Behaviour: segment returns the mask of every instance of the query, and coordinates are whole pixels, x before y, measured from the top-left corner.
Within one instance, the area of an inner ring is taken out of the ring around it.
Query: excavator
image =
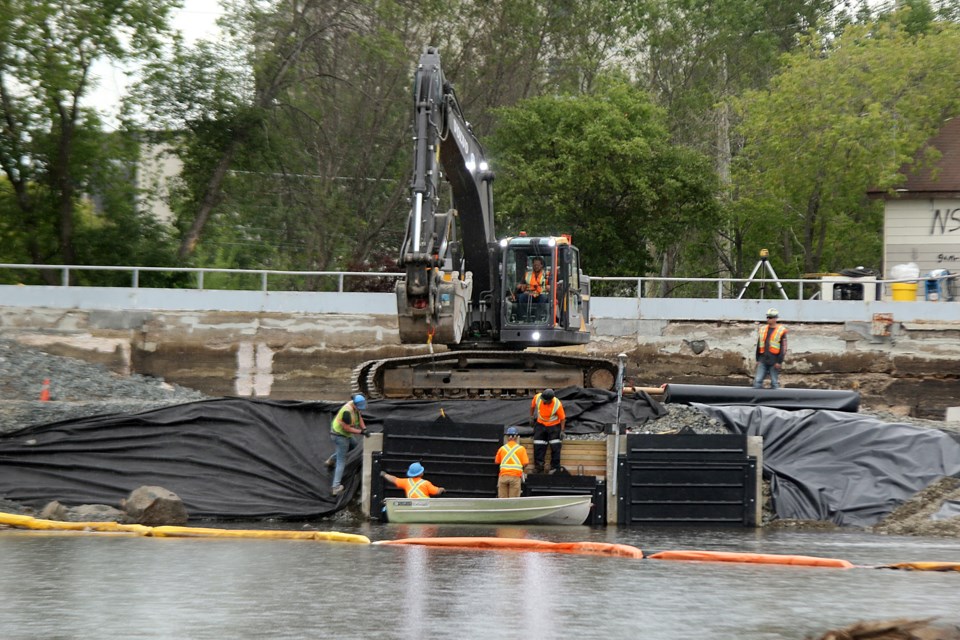
[[[408,398],[504,397],[529,395],[543,389],[576,386],[612,389],[617,367],[609,361],[568,352],[535,349],[588,343],[590,280],[581,270],[579,253],[569,236],[519,236],[497,239],[494,227],[493,174],[480,144],[464,116],[452,84],[445,80],[437,48],[425,47],[414,74],[414,158],[410,197],[411,207],[399,262],[404,273],[396,285],[399,332],[403,344],[429,344],[431,353],[364,362],[354,369],[352,389],[369,397]],[[441,212],[440,189],[448,182],[453,208]],[[441,344],[447,349],[434,351]]]

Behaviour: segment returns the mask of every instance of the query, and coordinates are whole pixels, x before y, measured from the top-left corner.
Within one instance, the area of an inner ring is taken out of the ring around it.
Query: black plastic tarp
[[[721,421],[735,432],[763,436],[763,467],[770,480],[774,508],[779,518],[831,521],[839,525],[871,526],[913,495],[941,477],[960,473],[960,442],[943,431],[899,423],[886,423],[868,416],[832,411],[788,411],[766,407],[695,405],[697,409]]]
[[[956,500],[945,500],[938,511],[931,516],[931,520],[942,520],[960,517],[960,501]]]
[[[0,496],[38,508],[53,499],[68,504],[108,504],[114,506],[140,485],[160,485],[178,494],[192,518],[313,518],[331,513],[347,500],[359,483],[360,449],[355,450],[349,461],[345,483],[347,490],[337,499],[330,496],[330,472],[323,463],[333,450],[329,435],[329,421],[334,407],[325,403],[274,402],[227,398],[180,405],[132,415],[101,416],[32,427],[0,438]]]
[[[101,416],[32,427],[0,437],[0,497],[38,508],[55,499],[67,505],[88,504],[119,505],[119,501],[140,485],[161,485],[181,497],[191,518],[256,519],[264,518],[307,519],[328,515],[346,504],[359,486],[360,447],[351,454],[344,478],[345,492],[336,498],[330,496],[331,472],[322,462],[333,453],[328,424],[340,403],[276,401],[224,398],[174,406],[133,415]],[[364,414],[371,431],[377,431],[385,419],[435,420],[443,407],[448,418],[460,423],[526,424],[530,399],[494,401],[372,401]],[[616,419],[615,394],[597,390],[559,390],[558,395],[565,405],[571,433],[598,431]],[[644,394],[623,399],[621,422],[636,424],[665,413],[664,408]]]
[[[369,416],[368,422],[376,423],[388,417],[400,420],[427,420],[439,417],[441,407],[445,414],[455,422],[477,422],[522,426],[526,425],[530,414],[530,398],[495,400],[447,400],[443,401],[427,400],[381,400],[371,403],[364,415]],[[562,402],[567,420],[566,431],[571,434],[585,434],[602,432],[606,425],[616,423],[616,396],[614,392],[595,389],[567,388],[557,390],[556,395]],[[645,393],[639,392],[622,397],[620,420],[621,424],[636,425],[666,415],[666,409],[658,402]]]
[[[791,388],[769,389],[758,389],[742,386],[667,384],[665,391],[664,403],[687,404],[697,403],[715,405],[747,405],[764,406],[790,410],[805,409],[819,409],[852,412],[858,411],[861,396],[855,391]]]

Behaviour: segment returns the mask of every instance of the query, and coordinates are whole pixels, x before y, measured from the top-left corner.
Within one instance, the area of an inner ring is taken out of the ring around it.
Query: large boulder
[[[187,512],[180,498],[174,493],[164,488],[156,486],[141,486],[133,491],[121,504],[129,517],[128,520],[147,526],[180,525],[185,525],[188,520]]]

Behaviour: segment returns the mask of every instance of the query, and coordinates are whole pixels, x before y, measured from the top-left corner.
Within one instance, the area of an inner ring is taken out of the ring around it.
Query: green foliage
[[[909,9],[872,24],[851,26],[835,41],[812,37],[801,51],[788,57],[783,72],[773,80],[768,90],[749,92],[736,104],[744,120],[739,130],[747,143],[736,165],[734,181],[737,198],[731,209],[742,243],[736,249],[748,255],[768,246],[782,276],[833,270],[859,265],[879,267],[883,203],[866,199],[867,190],[890,188],[902,180],[901,166],[912,163],[919,147],[937,131],[945,118],[960,111],[960,94],[957,79],[960,75],[960,31],[955,24],[931,23],[922,28]]]
[[[663,112],[652,104],[648,96],[621,79],[607,78],[599,83],[596,93],[578,96],[546,96],[522,101],[518,106],[499,110],[499,125],[491,141],[492,154],[499,176],[497,197],[500,232],[514,233],[524,230],[533,235],[572,234],[588,273],[608,275],[635,275],[645,273],[654,266],[652,254],[694,231],[713,228],[718,222],[714,193],[718,185],[708,159],[697,152],[670,144]]]
[[[0,165],[6,178],[0,205],[0,228],[10,241],[2,250],[4,259],[24,262],[73,264],[91,260],[113,263],[162,258],[156,250],[146,256],[138,252],[134,238],[143,238],[144,245],[156,249],[163,246],[162,234],[135,211],[135,193],[130,187],[135,152],[114,134],[105,132],[98,113],[82,103],[92,88],[91,68],[95,61],[109,58],[119,63],[145,59],[157,53],[174,0],[5,0],[0,15],[0,117],[5,125],[0,131]],[[100,205],[91,209],[90,200]]]

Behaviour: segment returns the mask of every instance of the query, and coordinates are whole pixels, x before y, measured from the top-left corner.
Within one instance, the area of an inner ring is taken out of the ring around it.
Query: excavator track
[[[527,396],[548,387],[580,386],[613,390],[616,383],[617,365],[602,358],[569,354],[537,351],[485,350],[451,350],[437,353],[366,361],[355,367],[351,381],[351,390],[372,399],[385,398],[495,398]]]

